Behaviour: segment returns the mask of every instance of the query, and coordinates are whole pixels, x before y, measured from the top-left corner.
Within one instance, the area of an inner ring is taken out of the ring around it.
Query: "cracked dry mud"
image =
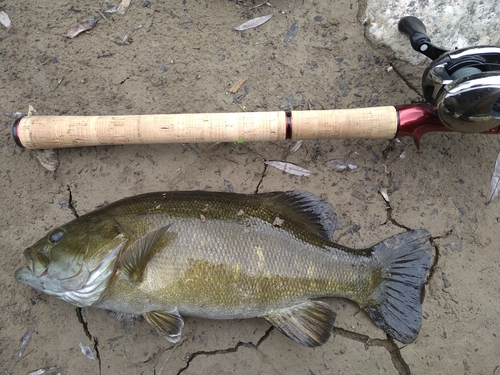
[[[106,4],[92,1],[66,2],[60,0],[3,3],[13,22],[12,30],[0,29],[0,101],[2,128],[0,142],[1,178],[0,267],[0,371],[11,374],[25,374],[40,369],[56,369],[64,374],[196,374],[200,373],[295,374],[491,374],[500,366],[499,238],[499,198],[488,205],[489,180],[500,145],[498,137],[452,134],[428,134],[423,137],[421,150],[416,150],[412,141],[360,140],[306,141],[296,153],[290,154],[290,143],[201,144],[194,150],[178,145],[117,146],[59,150],[60,167],[54,174],[45,170],[31,153],[14,145],[10,133],[12,121],[4,112],[26,111],[29,103],[41,114],[107,115],[201,112],[261,111],[291,107],[295,110],[345,108],[403,104],[421,100],[419,80],[425,67],[411,67],[391,59],[389,52],[375,49],[363,38],[363,3],[347,1],[279,1],[244,12],[248,7],[221,0],[139,2],[132,4],[124,17],[113,16],[105,21],[98,13]],[[423,298],[423,326],[417,341],[407,346],[386,337],[357,306],[345,300],[326,300],[337,313],[336,327],[327,345],[313,349],[302,348],[261,319],[218,321],[188,318],[180,344],[173,346],[160,337],[143,321],[119,322],[100,309],[87,308],[75,313],[75,307],[15,282],[13,272],[23,264],[22,250],[54,227],[119,198],[152,191],[197,189],[246,193],[301,189],[310,191],[330,201],[336,208],[338,223],[333,241],[355,248],[365,248],[404,230],[426,228],[433,236],[434,260]],[[295,177],[263,164],[267,160],[289,161],[312,171],[311,177]],[[69,41],[60,35],[70,26],[95,16],[102,18],[93,30]],[[272,13],[274,18],[258,29],[238,33],[231,29],[250,18]],[[246,95],[237,106],[227,90],[240,79],[246,79]],[[358,169],[337,173],[326,165],[332,159],[356,162]],[[285,47],[283,37],[294,21],[300,21],[297,36]],[[25,352],[19,358],[20,339],[36,322]],[[145,26],[135,31],[128,46],[115,43],[140,23]],[[81,352],[78,342],[93,349],[96,360],[89,359]],[[388,190],[389,204],[378,191],[383,188]]]

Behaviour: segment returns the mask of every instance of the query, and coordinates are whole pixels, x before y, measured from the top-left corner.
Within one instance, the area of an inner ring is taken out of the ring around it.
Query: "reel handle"
[[[451,51],[447,51],[432,44],[426,33],[426,28],[421,20],[412,16],[402,17],[398,24],[398,29],[409,36],[412,48],[433,60],[424,72],[422,79],[422,91],[426,102],[435,108],[437,116],[444,126],[453,131],[469,133],[475,133],[486,132],[500,127],[500,47],[494,46],[486,46],[470,47]]]
[[[399,31],[408,35],[411,44],[414,50],[423,54],[433,60],[437,59],[440,56],[447,51],[432,44],[430,38],[426,34],[426,28],[422,21],[418,18],[413,16],[406,16],[399,21],[398,26]]]

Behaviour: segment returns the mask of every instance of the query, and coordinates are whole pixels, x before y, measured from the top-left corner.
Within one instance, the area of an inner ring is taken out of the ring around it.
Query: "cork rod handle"
[[[280,112],[254,112],[187,114],[132,115],[122,116],[30,116],[21,118],[14,123],[13,133],[16,143],[22,147],[33,149],[56,148],[109,145],[171,143],[232,142],[243,141],[274,141],[290,139],[331,139],[374,138],[391,139],[395,137],[398,125],[398,115],[395,107],[388,106],[359,109]]]

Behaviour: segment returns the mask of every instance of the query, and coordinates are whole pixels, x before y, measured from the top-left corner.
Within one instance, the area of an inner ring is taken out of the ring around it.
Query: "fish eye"
[[[50,234],[49,239],[53,244],[57,244],[61,239],[63,237],[64,233],[61,229],[56,229]]]

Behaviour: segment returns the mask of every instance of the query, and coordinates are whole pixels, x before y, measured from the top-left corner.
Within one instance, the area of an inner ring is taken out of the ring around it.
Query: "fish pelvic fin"
[[[330,337],[332,332],[336,314],[329,305],[321,301],[313,301],[311,300],[295,306],[270,312],[264,316],[269,322],[281,332],[301,345],[308,347],[315,347],[324,344]]]
[[[413,342],[416,338],[420,330],[422,317],[421,294],[423,286],[426,280],[426,275],[429,268],[432,255],[431,246],[429,239],[430,235],[426,230],[417,230],[398,234],[376,245],[373,249],[373,256],[378,260],[382,267],[382,274],[383,280],[374,292],[366,305],[362,306],[376,324],[390,336],[405,344]]]
[[[151,253],[155,246],[165,234],[171,225],[169,224],[158,229],[151,231],[131,244],[129,248],[125,251],[121,258],[121,265],[122,271],[130,281],[139,282],[142,280],[143,272]]]
[[[180,339],[184,322],[176,307],[173,311],[153,311],[143,314],[144,319],[153,327],[158,334],[173,344],[177,343]]]

